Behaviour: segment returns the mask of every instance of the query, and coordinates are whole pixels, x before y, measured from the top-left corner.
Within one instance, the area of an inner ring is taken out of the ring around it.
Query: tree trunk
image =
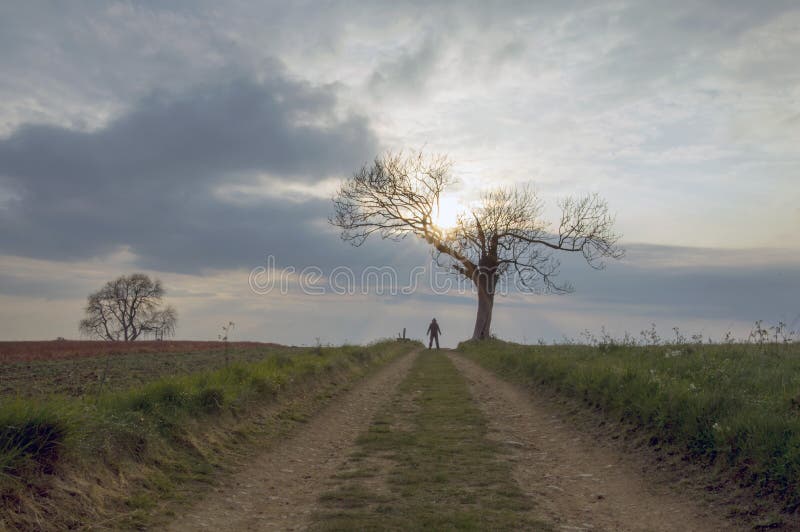
[[[494,289],[484,285],[484,283],[476,283],[478,291],[478,306],[476,320],[472,339],[476,340],[489,339],[491,332],[491,325],[494,296]]]

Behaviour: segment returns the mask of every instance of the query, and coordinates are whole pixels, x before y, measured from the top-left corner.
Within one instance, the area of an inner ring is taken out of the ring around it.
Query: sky
[[[746,336],[757,319],[800,327],[800,68],[800,6],[796,1],[614,2],[529,1],[515,2],[226,2],[165,0],[157,2],[3,2],[0,6],[0,312],[0,340],[76,338],[87,295],[118,275],[141,271],[162,280],[179,315],[178,339],[216,339],[223,324],[236,322],[232,338],[298,344],[360,342],[395,335],[406,326],[410,336],[422,337],[432,315],[440,322],[446,346],[471,336],[476,306],[474,294],[456,287],[444,291],[423,241],[370,241],[354,249],[327,222],[337,184],[386,150],[423,150],[449,155],[457,181],[444,197],[445,219],[496,186],[531,186],[545,203],[545,217],[556,218],[558,198],[598,192],[615,214],[626,256],[597,272],[571,256],[563,257],[561,280],[572,282],[576,292],[563,296],[510,293],[496,300],[493,327],[498,337],[527,342],[574,337],[584,330],[637,334],[654,322],[665,337],[677,326],[687,334]]]

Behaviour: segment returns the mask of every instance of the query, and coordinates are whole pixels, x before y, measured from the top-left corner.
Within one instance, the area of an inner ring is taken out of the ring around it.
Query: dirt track
[[[468,382],[472,395],[490,422],[491,437],[504,443],[510,452],[502,458],[512,461],[515,480],[534,502],[537,512],[557,530],[706,531],[735,529],[731,523],[717,516],[718,510],[704,506],[651,481],[626,460],[626,455],[610,446],[603,446],[561,421],[555,413],[536,403],[529,392],[502,380],[470,361],[451,352],[450,358]],[[371,419],[406,375],[417,352],[403,357],[364,380],[317,415],[292,436],[259,456],[248,469],[230,478],[171,526],[170,530],[303,530],[308,525],[326,483],[352,452],[357,436],[368,427]]]
[[[451,359],[470,385],[473,395],[490,421],[493,437],[506,444],[515,463],[513,470],[517,482],[534,500],[549,520],[562,530],[695,531],[735,530],[732,524],[716,516],[717,510],[705,507],[673,492],[669,487],[648,480],[620,451],[600,444],[561,420],[557,414],[535,402],[529,392],[503,380],[469,360],[454,354]]]
[[[415,351],[393,362],[361,382],[319,413],[290,437],[257,457],[249,467],[226,481],[168,528],[173,531],[218,530],[238,531],[243,530],[302,530],[307,525],[325,481],[332,476],[343,460],[350,455],[356,438],[364,430],[379,407],[391,397],[391,392],[407,374],[417,352]]]

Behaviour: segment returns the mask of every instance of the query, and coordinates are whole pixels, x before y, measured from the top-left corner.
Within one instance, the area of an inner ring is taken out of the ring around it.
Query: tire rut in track
[[[547,518],[563,530],[656,531],[697,531],[736,530],[736,525],[716,515],[719,510],[691,500],[672,491],[670,487],[650,480],[618,450],[600,445],[592,437],[561,421],[560,416],[545,405],[537,404],[529,391],[503,380],[477,364],[451,352],[450,358],[468,382],[474,398],[491,421],[492,436],[509,446],[515,479],[525,492],[532,496]]]
[[[392,397],[393,391],[407,374],[418,352],[414,350],[380,369],[374,374],[355,384],[354,388],[336,399],[290,436],[256,457],[246,469],[233,475],[172,523],[168,529],[173,531],[198,530],[302,530],[308,525],[310,516],[316,507],[320,492],[324,490],[324,482],[334,474],[341,463],[353,450],[357,436],[367,428],[372,418],[381,406]]]

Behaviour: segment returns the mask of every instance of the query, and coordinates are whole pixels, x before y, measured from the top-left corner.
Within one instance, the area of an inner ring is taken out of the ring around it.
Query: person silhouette
[[[439,343],[439,334],[441,334],[441,330],[436,319],[437,318],[433,318],[428,328],[427,332],[429,335],[429,345],[428,349],[431,349],[432,345],[435,341],[437,350],[440,348]]]

